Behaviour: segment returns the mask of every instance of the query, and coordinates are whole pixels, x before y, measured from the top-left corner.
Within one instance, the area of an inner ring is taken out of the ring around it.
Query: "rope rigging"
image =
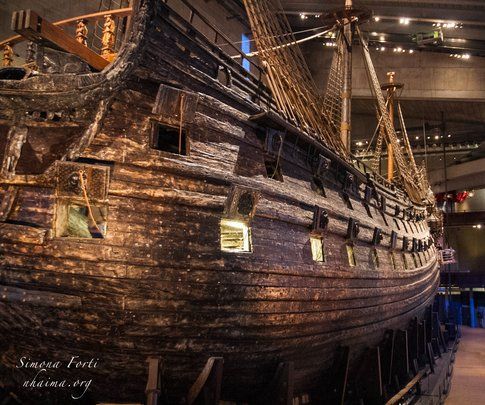
[[[349,27],[349,22],[357,22],[359,18],[354,16],[351,4],[337,20],[335,45],[324,97],[319,94],[310,72],[283,10],[279,0],[243,0],[257,47],[257,53],[266,71],[266,78],[280,113],[289,121],[313,137],[326,145],[346,160],[351,160],[340,132],[345,127],[350,132],[349,107],[345,108],[343,97],[350,99],[350,91],[344,91],[345,84],[349,81],[343,76],[350,73],[345,59],[352,41],[345,37],[344,31],[353,32],[354,24]],[[388,155],[392,150],[397,174],[396,183],[401,183],[412,201],[416,203],[431,202],[429,186],[424,168],[418,167],[414,159],[405,127],[400,104],[398,104],[398,114],[405,145],[401,146],[388,109],[389,98],[385,99],[371,58],[368,46],[357,23],[355,29],[361,46],[370,88],[376,102],[378,124],[371,143],[377,134],[375,153],[371,168],[378,173],[384,141],[388,146]],[[348,116],[344,125],[344,114]]]
[[[340,139],[334,121],[325,109],[323,99],[318,93],[312,77],[299,46],[285,46],[286,44],[296,42],[279,0],[244,0],[249,20],[262,63],[266,70],[268,83],[275,98],[278,108],[286,118],[300,128],[327,145],[344,158],[348,156]]]

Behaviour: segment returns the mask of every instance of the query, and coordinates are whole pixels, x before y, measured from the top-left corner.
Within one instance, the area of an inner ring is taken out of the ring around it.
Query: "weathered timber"
[[[37,43],[46,44],[57,47],[61,50],[78,56],[85,61],[91,66],[98,70],[104,69],[109,63],[109,62],[85,46],[76,41],[73,37],[69,36],[65,31],[49,22],[30,9],[14,12],[11,29],[26,38]]]
[[[223,358],[218,358],[212,357],[208,359],[206,364],[196,380],[190,389],[186,401],[188,405],[198,404],[209,405],[215,405],[219,404],[221,393],[221,388],[223,372],[223,365],[224,361]]]
[[[219,379],[219,367],[207,369],[190,398],[203,395],[203,384],[210,382],[212,397],[248,403],[266,401],[272,380],[273,403],[291,403],[293,396],[319,390],[324,373],[333,367],[337,346],[352,346],[351,354],[343,354],[331,388],[337,404],[345,400],[348,377],[355,376],[355,358],[361,358],[367,347],[376,347],[365,356],[370,388],[359,387],[362,399],[389,398],[398,357],[425,359],[431,337],[431,323],[417,323],[433,298],[439,281],[435,246],[415,253],[403,241],[428,240],[430,235],[425,219],[410,219],[409,209],[422,215],[427,207],[412,204],[403,192],[356,163],[347,162],[276,113],[260,80],[243,68],[163,1],[142,0],[135,9],[131,31],[116,60],[99,73],[44,75],[0,83],[0,135],[8,135],[8,145],[0,142],[4,175],[0,182],[0,347],[5,348],[0,381],[14,387],[29,377],[26,371],[14,368],[21,354],[37,360],[54,351],[66,358],[74,346],[79,356],[100,358],[103,366],[93,372],[76,371],[76,378],[94,378],[90,393],[95,400],[144,401],[147,358],[160,358],[161,387],[155,384],[159,372],[151,371],[149,393],[178,404],[197,380],[209,356],[224,358],[224,378]],[[86,219],[86,230],[98,236],[92,222],[106,223],[104,237],[68,237],[58,234],[56,226],[68,214],[68,205],[90,208],[93,218]],[[221,219],[243,220],[250,228],[250,252],[221,251]],[[283,133],[281,148],[275,148],[284,181],[272,180],[266,168],[268,130]],[[415,332],[409,333],[409,353],[392,351],[382,340],[386,330],[403,330],[417,316]],[[187,145],[185,155],[152,146],[153,123],[173,131],[157,134],[173,138],[178,149],[181,131]],[[309,236],[321,237],[324,261],[314,261]],[[328,225],[315,232],[313,221],[315,206],[328,214]],[[349,219],[360,224],[351,241],[346,239]],[[220,71],[228,72],[233,80],[221,79]],[[78,177],[85,177],[86,199]],[[374,229],[379,228],[382,239],[377,244]],[[325,192],[315,190],[315,176]],[[349,261],[349,246],[355,259],[355,267]],[[64,171],[65,164],[77,169]]]

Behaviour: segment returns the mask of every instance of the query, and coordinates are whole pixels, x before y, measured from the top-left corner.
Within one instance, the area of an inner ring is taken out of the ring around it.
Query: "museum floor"
[[[462,329],[462,336],[456,356],[456,361],[450,394],[446,401],[446,405],[480,405],[485,403],[485,329],[479,328],[471,328],[463,326]]]

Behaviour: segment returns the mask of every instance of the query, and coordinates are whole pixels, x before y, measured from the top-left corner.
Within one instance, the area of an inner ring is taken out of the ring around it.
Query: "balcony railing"
[[[101,70],[116,58],[117,53],[128,33],[133,9],[130,6],[83,15],[50,23],[32,10],[15,11],[12,16],[12,30],[20,34],[8,38],[0,42],[0,47],[3,51],[2,67],[19,66],[35,67],[35,59],[33,43],[37,43],[41,46],[50,46],[76,55],[97,70]],[[16,51],[16,47],[27,41],[28,43],[24,58],[20,58]]]

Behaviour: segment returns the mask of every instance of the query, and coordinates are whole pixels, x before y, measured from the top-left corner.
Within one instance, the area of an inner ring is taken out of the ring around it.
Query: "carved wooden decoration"
[[[76,32],[75,37],[78,42],[85,46],[87,46],[87,38],[88,34],[87,21],[88,20],[82,19],[77,21]]]
[[[4,67],[8,67],[12,65],[14,53],[13,49],[9,43],[5,43],[3,47],[3,60],[2,64]]]
[[[256,211],[259,198],[259,194],[257,191],[243,187],[237,186],[233,186],[230,191],[225,204],[224,216],[228,218],[248,220],[252,219]]]
[[[114,20],[110,14],[105,16],[102,33],[102,41],[101,56],[107,60],[112,61],[115,55],[114,48],[116,37],[115,30],[116,32],[116,24]]]

